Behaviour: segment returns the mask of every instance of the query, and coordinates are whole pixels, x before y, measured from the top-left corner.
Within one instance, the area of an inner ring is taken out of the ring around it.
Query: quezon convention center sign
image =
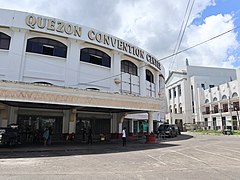
[[[154,56],[153,56],[140,48],[120,39],[115,37],[93,29],[88,29],[85,27],[79,26],[74,24],[51,18],[44,17],[35,15],[27,15],[25,18],[25,22],[28,27],[33,30],[42,31],[50,31],[54,33],[57,33],[64,34],[68,36],[73,36],[80,39],[84,41],[92,42],[92,43],[96,44],[120,51],[129,55],[145,61],[146,60],[147,61],[158,69],[161,70],[161,65]],[[88,39],[83,39],[82,37],[86,37]],[[86,31],[84,30],[87,29]],[[87,34],[82,34],[85,33]]]

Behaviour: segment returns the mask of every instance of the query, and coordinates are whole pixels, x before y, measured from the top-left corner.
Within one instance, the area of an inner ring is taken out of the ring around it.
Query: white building
[[[230,129],[235,130],[239,129],[239,96],[240,90],[239,86],[240,78],[240,71],[239,69],[235,72],[237,72],[237,80],[230,81],[226,83],[218,85],[218,86],[204,90],[201,88],[198,89],[199,93],[199,99],[201,99],[201,103],[200,101],[201,106],[200,121],[202,123],[198,124],[205,129],[218,130]]]
[[[115,137],[122,132],[122,124],[126,125],[129,132],[139,132],[144,124],[139,123],[138,116],[144,115],[148,125],[148,132],[153,131],[153,119],[158,121],[161,108],[164,104],[164,68],[153,55],[138,47],[123,40],[95,29],[53,18],[27,13],[0,9],[0,112],[0,127],[13,123],[19,124],[23,141],[28,141],[29,131],[41,131],[47,126],[52,126],[55,139],[61,138],[62,134],[71,133],[81,134],[83,127],[91,126],[95,134],[105,133]]]
[[[236,79],[236,73],[234,69],[217,68],[192,66],[187,65],[186,70],[178,71],[172,71],[169,76],[166,80],[166,92],[168,108],[168,111],[166,115],[166,120],[170,123],[174,123],[178,124],[181,129],[182,129],[184,125],[189,124],[196,124],[202,121],[201,112],[201,103],[202,99],[200,98],[198,88],[202,88],[205,89],[214,87],[224,83],[228,82],[233,79]]]

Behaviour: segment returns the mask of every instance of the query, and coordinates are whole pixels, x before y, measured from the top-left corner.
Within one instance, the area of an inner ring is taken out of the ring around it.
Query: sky
[[[240,26],[240,0],[146,0],[57,0],[0,0],[0,8],[23,11],[56,18],[97,29],[127,41],[149,52],[157,57],[163,65],[167,76],[169,71],[185,69],[186,59],[188,59],[189,65],[214,67],[235,68],[240,68],[240,28],[230,32],[196,47],[183,52],[169,58],[164,58],[176,52],[179,52],[239,26]],[[181,28],[186,25],[182,38],[178,38]]]

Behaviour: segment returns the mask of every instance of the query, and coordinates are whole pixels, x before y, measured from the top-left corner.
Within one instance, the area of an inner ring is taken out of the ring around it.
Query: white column
[[[149,133],[153,132],[153,112],[148,112],[148,123]]]
[[[26,44],[27,44],[25,39],[26,35],[26,30],[24,30],[16,28],[11,28],[12,31],[13,29],[14,34],[11,38],[9,53],[9,69],[7,74],[6,72],[6,79],[14,81],[22,81],[24,63],[25,63]]]
[[[159,90],[160,92],[159,85],[159,73],[160,72],[156,71],[155,76],[155,97],[159,97]]]
[[[76,114],[75,110],[72,110],[72,112],[70,112],[70,116],[69,127],[69,133],[75,133],[76,129]]]
[[[77,87],[78,83],[78,76],[82,74],[78,74],[80,63],[80,51],[82,44],[81,44],[76,40],[70,39],[68,51],[68,56],[66,61],[65,74],[65,85],[68,86]]]
[[[140,66],[139,70],[140,80],[140,95],[142,96],[146,96],[147,93],[146,90],[147,92],[146,87],[146,69],[143,63],[138,66]]]
[[[70,111],[68,110],[63,110],[63,122],[62,133],[68,133],[69,127],[69,123]]]
[[[120,82],[121,80],[121,54],[117,52],[112,52],[113,54],[111,60],[112,58],[111,63],[111,75],[113,78],[111,80],[111,84],[114,84],[112,85],[111,86],[111,90],[114,92],[120,92],[121,86]]]

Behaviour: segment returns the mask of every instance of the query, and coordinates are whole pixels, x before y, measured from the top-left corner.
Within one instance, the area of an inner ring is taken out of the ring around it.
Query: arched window
[[[121,72],[129,73],[129,74],[137,76],[138,74],[137,70],[137,66],[133,63],[130,61],[126,60],[122,60],[121,63]]]
[[[174,112],[176,115],[178,111],[177,110],[177,105],[175,103],[174,108]]]
[[[238,95],[235,91],[232,95],[232,97],[238,97]]]
[[[182,104],[180,102],[179,107],[179,113],[183,113],[182,110]]]
[[[27,43],[27,47],[25,51],[34,53],[47,55],[60,57],[65,58],[67,57],[67,46],[62,43],[58,41],[46,38],[43,38],[38,37],[34,38],[28,39]]]
[[[228,96],[224,95],[222,96],[222,100],[227,99],[227,97]]]
[[[169,112],[172,113],[172,106],[170,104],[169,108]]]
[[[146,70],[146,80],[152,83],[154,83],[154,76],[153,76],[152,72],[147,69]]]
[[[210,102],[209,101],[207,98],[205,101],[206,104]]]
[[[217,98],[215,96],[213,99],[213,102],[217,101]]]
[[[1,32],[0,33],[0,49],[9,50],[10,43],[11,37]]]
[[[111,65],[111,57],[104,52],[101,51],[96,49],[90,48],[83,48],[85,49],[81,49],[80,61],[81,61],[94,64],[102,66],[109,67],[110,69]]]

